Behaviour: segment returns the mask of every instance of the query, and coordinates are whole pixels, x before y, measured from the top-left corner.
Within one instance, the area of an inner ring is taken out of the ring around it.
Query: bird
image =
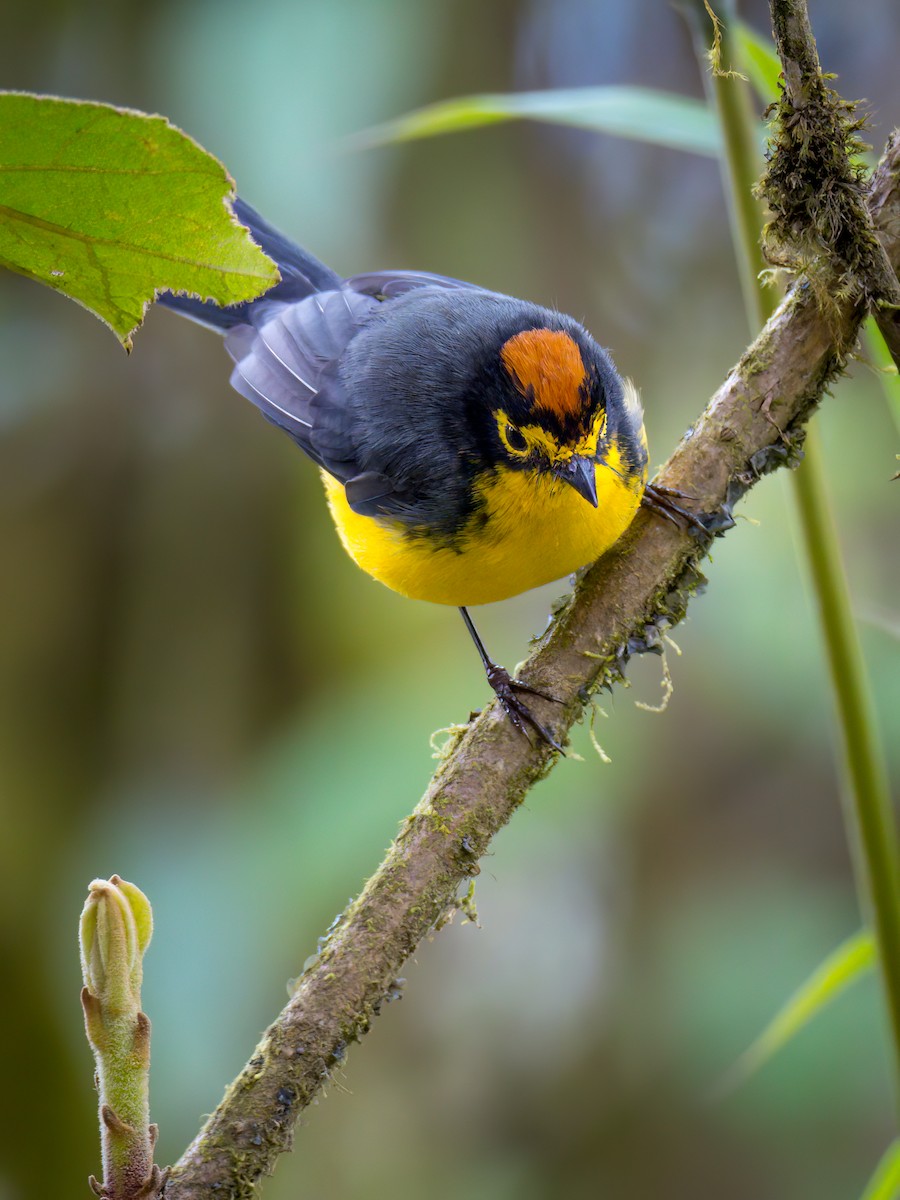
[[[413,270],[376,271],[342,278],[267,222],[253,207],[236,197],[232,212],[279,268],[280,282],[256,300],[225,307],[190,295],[163,292],[158,302],[224,335],[225,347],[234,362],[230,385],[291,439],[320,469],[331,515],[346,552],[367,574],[404,596],[459,608],[493,690],[516,729],[563,749],[523,700],[525,694],[556,698],[515,678],[489,656],[468,611],[471,606],[500,601],[570,574],[598,558],[621,538],[643,503],[670,517],[683,513],[667,491],[647,484],[648,451],[640,396],[634,384],[620,376],[608,354],[572,316],[452,278]]]

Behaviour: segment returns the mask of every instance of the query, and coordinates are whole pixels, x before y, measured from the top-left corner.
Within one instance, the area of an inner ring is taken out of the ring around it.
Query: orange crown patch
[[[544,329],[523,331],[507,340],[501,348],[501,361],[523,395],[532,392],[535,406],[552,412],[561,418],[579,415],[583,403],[580,390],[585,380],[586,374],[579,347],[569,335],[563,332]]]

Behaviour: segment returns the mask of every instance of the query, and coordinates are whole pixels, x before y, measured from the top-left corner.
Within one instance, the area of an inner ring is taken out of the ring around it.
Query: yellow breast
[[[405,596],[456,606],[476,605],[501,600],[564,576],[595,560],[624,533],[639,506],[645,480],[636,477],[627,483],[600,464],[597,468],[598,507],[594,508],[568,485],[546,474],[500,468],[480,490],[484,505],[477,520],[458,540],[459,549],[429,545],[426,536],[408,537],[400,522],[358,515],[349,507],[342,484],[323,472],[329,506],[343,545],[353,560],[371,576]]]

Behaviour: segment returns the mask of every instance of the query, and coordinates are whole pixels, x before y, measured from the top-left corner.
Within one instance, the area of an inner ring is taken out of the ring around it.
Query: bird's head
[[[640,400],[633,384],[620,378],[607,354],[573,321],[568,329],[538,327],[522,330],[505,339],[499,350],[499,386],[491,407],[496,465],[535,472],[572,486],[590,505],[598,506],[598,470],[606,469],[636,491],[644,484],[647,457]]]

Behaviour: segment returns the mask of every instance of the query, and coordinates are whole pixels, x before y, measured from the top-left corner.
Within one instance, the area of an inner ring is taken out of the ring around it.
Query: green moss
[[[434,731],[430,736],[429,742],[432,750],[432,758],[440,762],[445,762],[453,753],[462,737],[468,729],[468,725],[453,724]],[[440,741],[441,735],[446,735]]]
[[[865,147],[859,136],[865,119],[857,115],[857,104],[846,101],[828,86],[817,64],[807,61],[798,47],[800,62],[799,103],[782,87],[781,99],[769,109],[774,118],[771,129],[769,163],[757,189],[772,215],[763,232],[763,244],[769,262],[806,274],[820,310],[827,317],[836,314],[837,301],[866,302],[873,300],[873,281],[881,275],[881,252],[865,207],[866,168],[859,158]]]
[[[458,901],[459,910],[464,914],[465,919],[480,929],[477,908],[475,901],[475,879],[470,881],[466,894]]]

